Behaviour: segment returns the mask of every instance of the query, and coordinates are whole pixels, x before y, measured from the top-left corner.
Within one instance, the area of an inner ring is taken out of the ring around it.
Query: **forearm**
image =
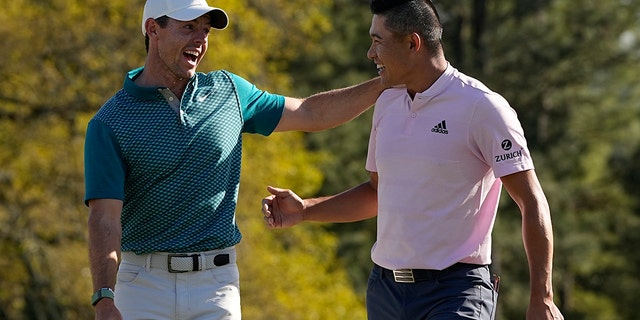
[[[119,220],[110,219],[106,214],[91,212],[89,218],[89,251],[90,267],[94,291],[106,287],[113,289],[115,285],[120,253],[121,230]]]
[[[520,209],[522,216],[522,236],[528,260],[530,275],[531,299],[539,302],[553,297],[552,284],[553,240],[553,236],[550,211],[548,203],[534,170],[529,170],[506,176],[501,177],[503,184]]]
[[[380,94],[384,89],[379,78],[378,77],[358,85],[346,88],[334,90],[314,95],[306,99],[303,103],[303,107],[309,108],[316,120],[314,123],[320,124],[316,127],[309,131],[316,131],[337,126],[356,117],[361,114],[373,105]]]
[[[354,86],[320,93],[311,96],[305,99],[285,98],[285,108],[284,113],[278,125],[274,130],[279,132],[286,131],[298,130],[310,132],[332,128],[351,120],[365,111],[373,105],[380,94],[384,89],[379,78],[375,78]]]
[[[336,195],[327,197],[308,199],[304,199],[303,221],[328,222],[336,222],[341,223],[358,221],[368,219],[377,215],[377,193],[369,181],[360,185]]]
[[[528,260],[530,276],[531,299],[553,299],[552,278],[553,252],[553,238],[552,229],[549,212],[542,209],[542,212],[530,214],[526,212],[523,216],[523,240]]]

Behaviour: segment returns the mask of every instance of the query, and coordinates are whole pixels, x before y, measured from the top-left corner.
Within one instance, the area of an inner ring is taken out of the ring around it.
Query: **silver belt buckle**
[[[415,280],[412,269],[399,269],[397,270],[393,270],[393,273],[395,282],[402,283],[415,283]]]
[[[167,259],[167,268],[169,273],[183,273],[188,272],[193,270],[178,269],[174,269],[172,265],[172,258],[176,257],[181,258],[186,258],[193,257],[193,255],[185,254],[168,254]],[[193,265],[191,265],[191,269],[193,269]]]

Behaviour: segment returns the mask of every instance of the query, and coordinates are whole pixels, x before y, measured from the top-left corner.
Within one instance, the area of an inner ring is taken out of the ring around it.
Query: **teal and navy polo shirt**
[[[88,124],[85,146],[85,176],[86,188],[85,203],[92,199],[123,199],[122,224],[122,251],[132,251],[138,254],[153,252],[193,252],[219,249],[235,245],[241,240],[241,234],[235,221],[235,211],[240,177],[242,142],[242,132],[269,135],[277,125],[284,109],[284,97],[260,90],[244,79],[226,71],[217,71],[206,74],[198,73],[191,79],[180,102],[165,88],[138,87],[133,80],[142,73],[140,68],[127,73],[122,89],[106,102]]]

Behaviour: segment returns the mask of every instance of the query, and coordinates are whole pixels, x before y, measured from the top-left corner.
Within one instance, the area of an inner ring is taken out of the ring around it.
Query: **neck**
[[[188,83],[189,79],[181,78],[177,77],[172,74],[164,72],[159,72],[155,70],[150,64],[146,64],[140,76],[136,78],[134,82],[138,85],[144,87],[158,87],[167,88],[173,92],[178,98],[181,98]]]
[[[407,91],[411,98],[414,99],[416,93],[425,91],[431,87],[445,71],[449,64],[443,56],[437,56],[430,59],[421,67],[416,69],[414,73],[414,81],[407,83]]]

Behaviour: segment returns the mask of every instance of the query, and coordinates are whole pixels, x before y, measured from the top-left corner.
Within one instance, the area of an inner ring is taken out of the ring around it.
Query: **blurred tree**
[[[243,232],[243,239],[239,247],[243,309],[243,317],[247,319],[366,319],[362,293],[354,293],[350,282],[336,254],[337,238],[317,224],[304,224],[294,228],[274,231],[265,226],[260,209],[260,199],[267,194],[266,185],[284,185],[292,187],[305,197],[316,193],[322,180],[322,173],[314,166],[329,159],[325,153],[291,152],[303,148],[302,134],[275,134],[271,137],[245,136],[243,170],[237,218]]]
[[[101,103],[100,91],[105,95],[113,91],[108,73],[100,71],[102,66],[108,66],[109,57],[117,58],[118,51],[107,54],[107,50],[119,50],[123,45],[116,42],[98,42],[97,27],[119,22],[116,12],[127,13],[121,9],[125,1],[111,2],[107,6],[92,0],[82,4],[72,1],[25,1],[17,0],[6,4],[0,14],[0,32],[4,45],[0,55],[0,73],[5,81],[0,82],[0,140],[3,147],[0,151],[0,247],[3,253],[0,264],[4,271],[0,275],[0,308],[7,319],[70,319],[91,317],[87,296],[92,291],[86,270],[85,211],[82,207],[82,149],[84,128],[88,119],[82,112],[90,110]],[[95,51],[103,54],[105,59],[96,59]],[[120,32],[120,28],[113,28],[113,33]]]
[[[567,317],[573,319],[631,319],[636,316],[625,293],[611,283],[638,286],[638,281],[629,277],[639,268],[629,264],[629,249],[635,244],[621,241],[636,239],[640,217],[633,211],[631,194],[626,193],[621,180],[614,179],[617,170],[629,170],[610,166],[613,159],[628,159],[633,154],[625,151],[638,149],[638,123],[640,91],[637,85],[637,77],[628,71],[640,68],[637,16],[640,12],[640,4],[632,1],[612,2],[584,0],[580,1],[546,1],[530,7],[522,1],[494,3],[490,7],[489,29],[485,34],[484,42],[491,58],[479,72],[486,74],[486,83],[506,96],[519,113],[537,164],[537,168],[552,208],[556,238],[555,285],[558,299]],[[502,307],[507,317],[514,319],[523,314],[528,293],[526,265],[514,262],[523,260],[521,243],[510,230],[517,230],[520,222],[516,208],[508,201],[498,220],[496,244],[497,267],[510,276],[503,292]]]
[[[375,64],[366,57],[371,40],[368,35],[371,17],[368,0],[334,0],[328,14],[332,21],[333,30],[317,42],[316,49],[293,60],[290,66],[290,73],[296,84],[296,89],[304,93],[308,93],[328,88],[348,86],[376,76]],[[311,150],[323,150],[332,156],[320,166],[325,178],[318,194],[332,194],[358,184],[368,179],[368,174],[364,167],[371,124],[372,110],[370,110],[349,123],[327,131],[305,135],[306,146]],[[368,274],[372,265],[370,261],[368,248],[372,245],[375,238],[375,218],[364,222],[328,225],[324,226],[339,235],[338,255],[345,266],[357,292],[365,292]]]

